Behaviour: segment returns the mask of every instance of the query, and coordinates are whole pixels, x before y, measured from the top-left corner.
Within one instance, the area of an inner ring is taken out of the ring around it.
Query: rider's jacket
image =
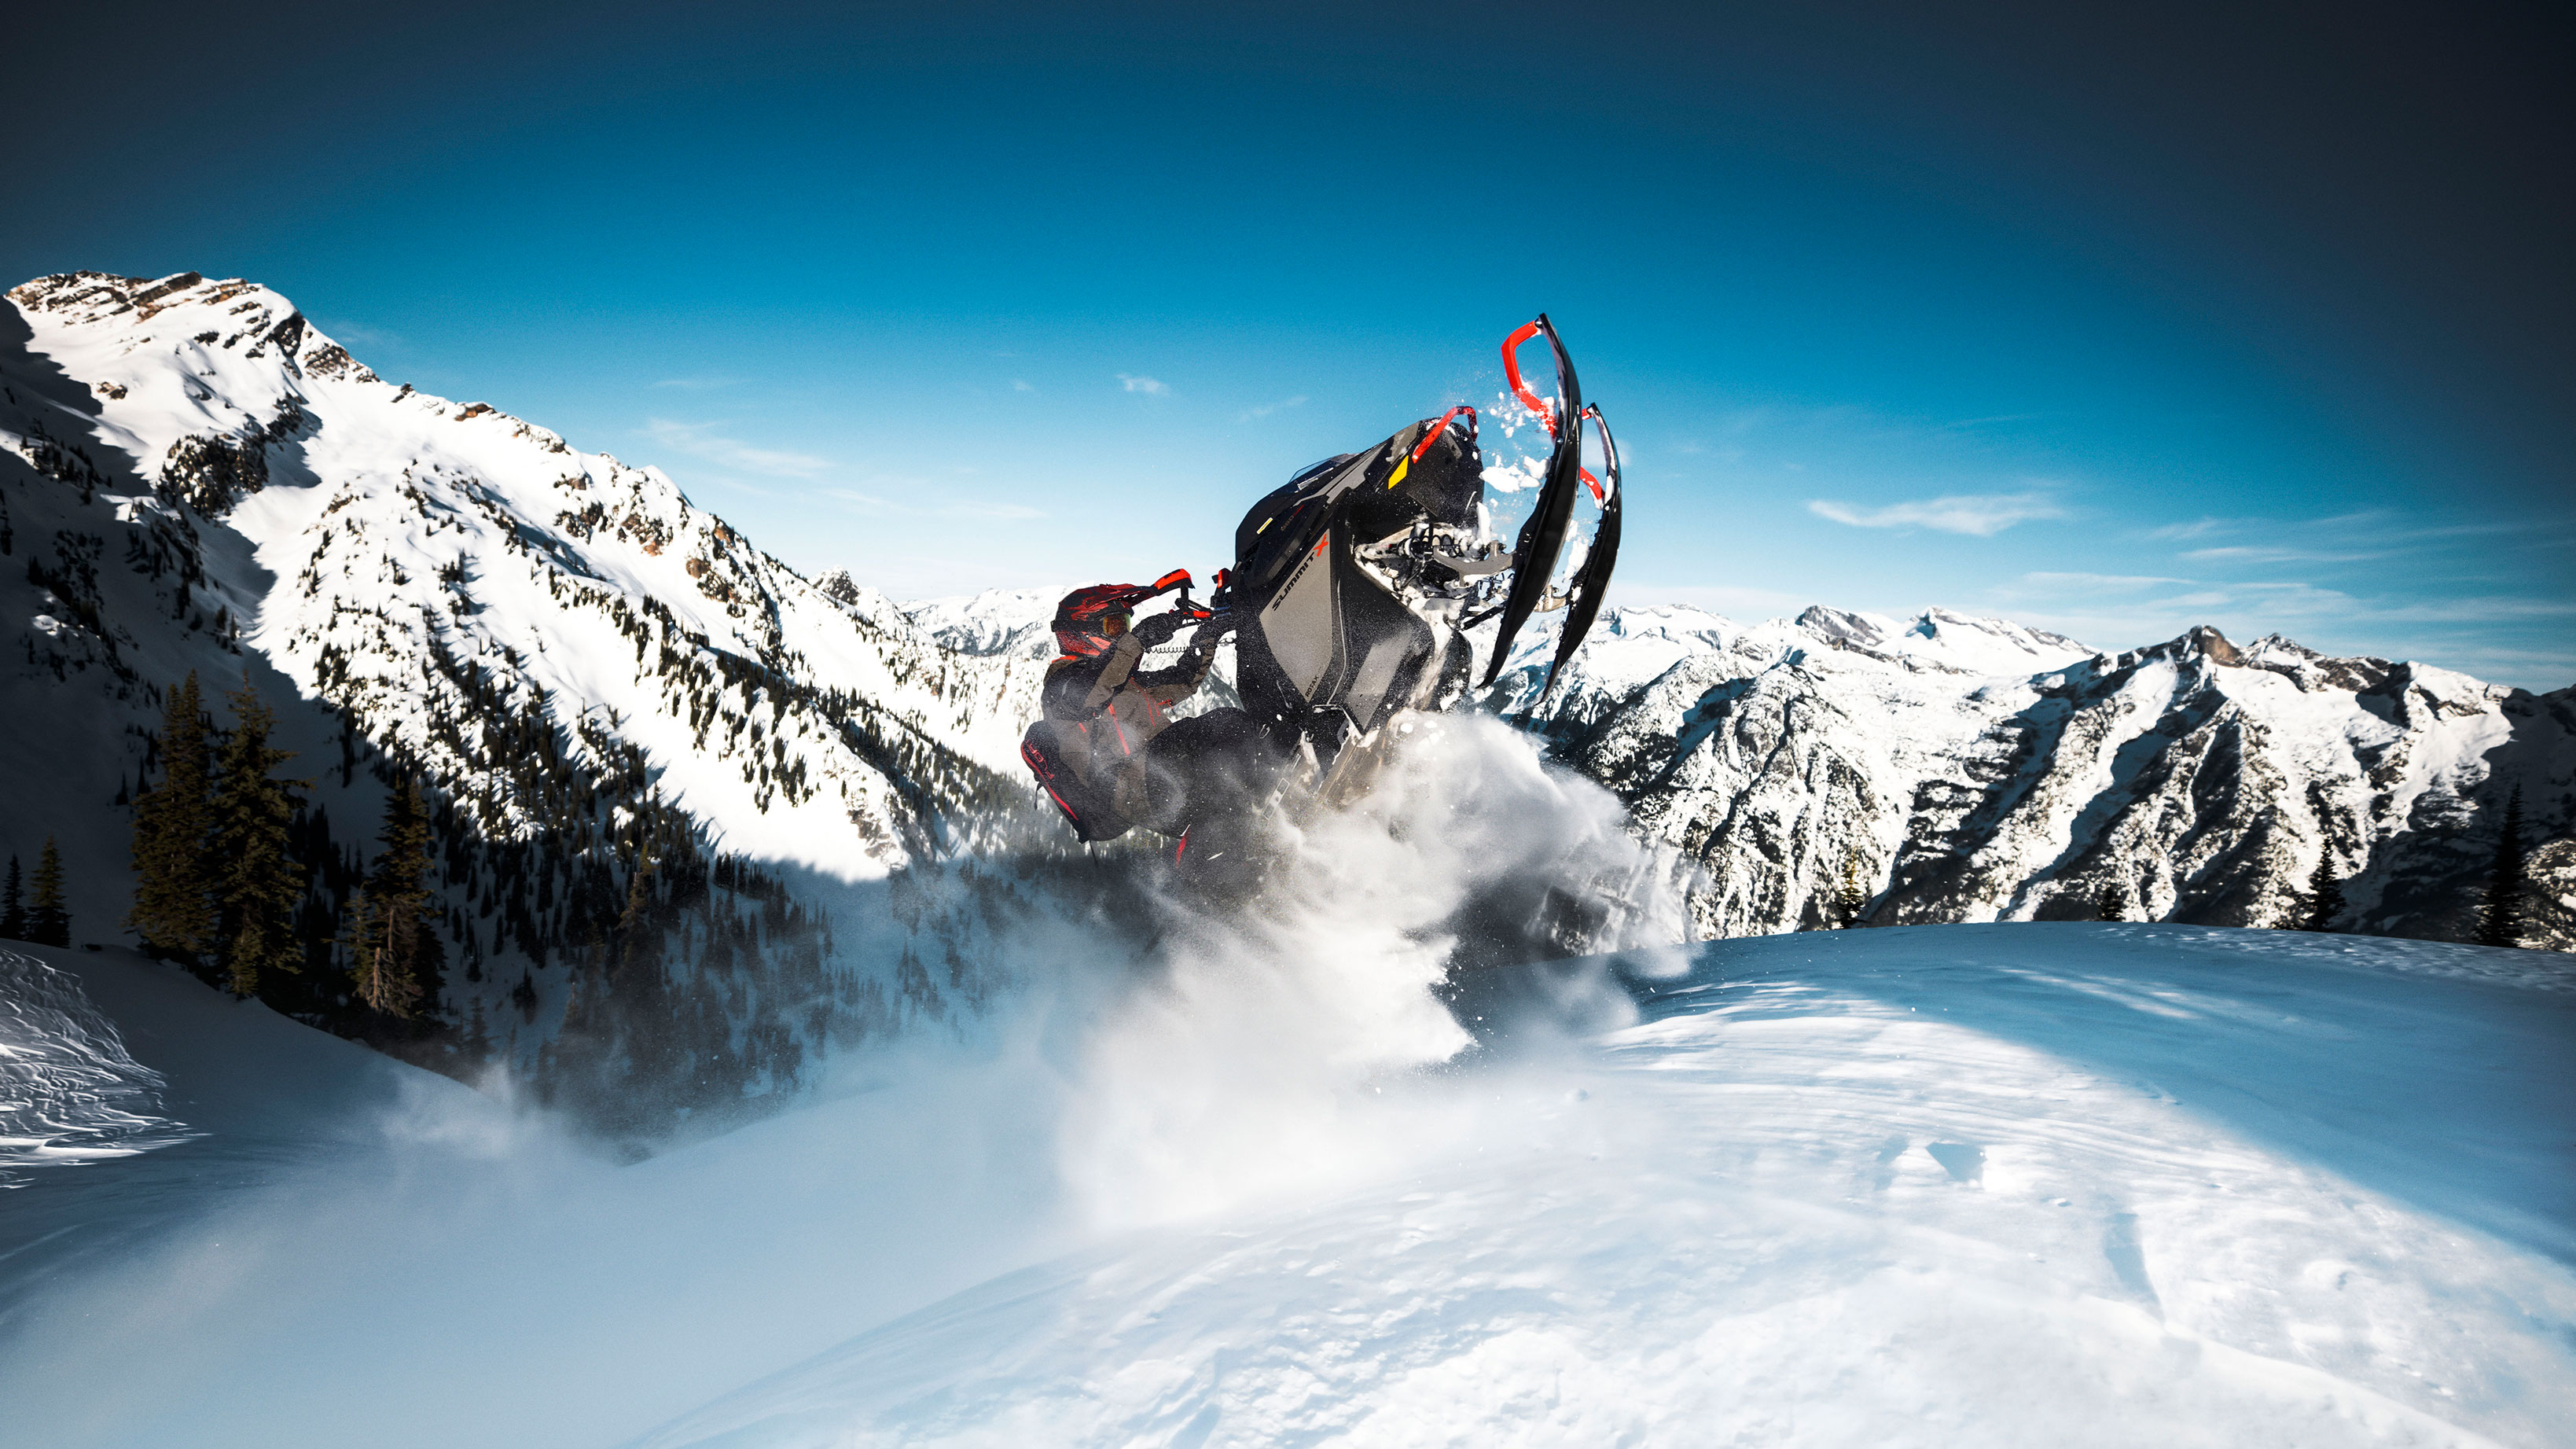
[[[1167,708],[1194,693],[1205,679],[1213,659],[1213,640],[1197,641],[1173,665],[1159,670],[1138,672],[1145,645],[1129,632],[1093,658],[1059,657],[1049,667],[1042,695],[1043,717],[1071,727],[1057,730],[1060,753],[1071,770],[1105,788],[1114,789],[1120,769],[1171,723]]]

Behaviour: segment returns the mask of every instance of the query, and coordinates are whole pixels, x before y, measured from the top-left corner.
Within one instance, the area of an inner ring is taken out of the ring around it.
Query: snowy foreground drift
[[[1101,1071],[1105,1045],[1179,1040],[1204,993],[1182,978],[1041,1009],[1020,1042],[912,1062],[883,1086],[622,1170],[570,1155],[482,1100],[433,1079],[390,1099],[373,1060],[346,1122],[289,1121],[348,1048],[125,958],[53,952],[168,1083],[164,1111],[209,1136],[83,1167],[28,1167],[0,1215],[0,1390],[23,1442],[54,1444],[1154,1444],[1397,1443],[2560,1444],[2576,1436],[2575,1000],[2563,955],[2178,926],[2035,925],[1807,934],[1702,946],[1685,975],[1634,984],[1635,1020],[1570,1036],[1525,1025],[1450,1071],[1337,1074],[1328,1062],[1259,1119],[1203,1120],[1233,1087],[1226,1052],[1180,1052]],[[1490,1027],[1537,1000],[1582,1001],[1590,973],[1565,965],[1482,1003]]]

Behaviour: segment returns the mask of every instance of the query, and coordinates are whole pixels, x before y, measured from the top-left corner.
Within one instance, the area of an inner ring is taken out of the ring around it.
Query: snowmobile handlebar
[[[1158,581],[1158,589],[1170,586],[1173,580],[1178,580],[1178,594],[1173,612],[1182,622],[1205,625],[1211,621],[1226,618],[1229,604],[1230,570],[1218,569],[1212,578],[1213,588],[1207,605],[1196,604],[1190,597],[1192,582],[1186,570],[1177,570]],[[1234,626],[1229,621],[1223,627],[1229,629]]]
[[[1556,344],[1553,332],[1543,315],[1515,330],[1504,342],[1501,353],[1510,390],[1528,411],[1542,421],[1551,439],[1557,435],[1559,428],[1553,405],[1533,393],[1522,376],[1517,355],[1520,346],[1544,330],[1548,331],[1551,344]]]

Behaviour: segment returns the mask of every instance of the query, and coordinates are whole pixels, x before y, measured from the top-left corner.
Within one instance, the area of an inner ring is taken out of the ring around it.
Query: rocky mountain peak
[[[2215,627],[2201,624],[2188,631],[2182,642],[2190,649],[2204,655],[2222,666],[2243,667],[2250,661]]]
[[[1798,627],[1824,640],[1867,646],[1883,645],[1890,633],[1885,621],[1862,614],[1812,604],[1795,617],[1795,622]]]

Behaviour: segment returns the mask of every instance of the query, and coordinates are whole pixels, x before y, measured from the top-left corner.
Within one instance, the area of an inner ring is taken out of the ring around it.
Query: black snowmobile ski
[[[1567,597],[1567,617],[1542,695],[1551,690],[1555,679],[1596,620],[1618,552],[1621,527],[1620,471],[1615,444],[1597,405],[1586,405],[1579,417],[1593,425],[1600,441],[1604,465],[1604,477],[1597,479],[1578,467],[1578,476],[1592,488],[1603,512],[1584,559],[1571,580]],[[1508,640],[1498,640],[1495,658],[1498,664],[1504,657]]]

